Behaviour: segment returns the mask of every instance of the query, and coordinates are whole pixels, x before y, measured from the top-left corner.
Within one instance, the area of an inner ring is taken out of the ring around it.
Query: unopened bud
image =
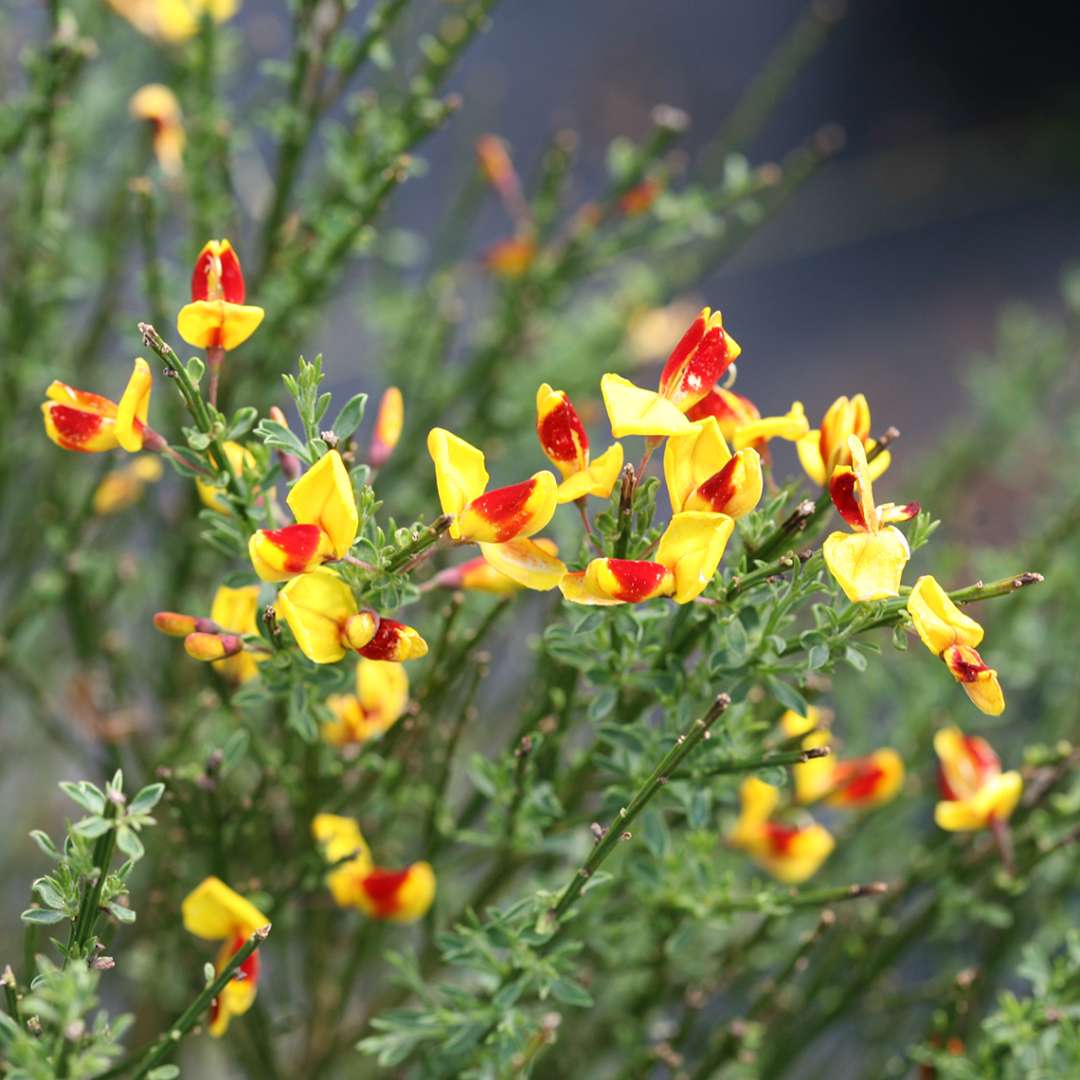
[[[112,956],[103,955],[94,958],[91,962],[91,967],[95,970],[101,971],[112,970],[115,966],[115,960]]]
[[[391,386],[385,392],[380,401],[368,454],[368,461],[373,469],[381,469],[389,459],[401,436],[404,419],[404,410],[403,397],[399,388]]]
[[[237,635],[223,634],[219,635],[200,632],[188,634],[184,642],[186,652],[194,659],[206,662],[221,660],[242,652],[244,648],[243,639]]]
[[[348,617],[342,629],[341,637],[344,643],[354,650],[359,650],[370,644],[379,628],[380,621],[378,616],[374,611],[364,610]]]
[[[159,611],[153,617],[154,626],[157,630],[166,635],[176,637],[185,637],[198,629],[198,621],[196,617],[179,613],[167,611]]]

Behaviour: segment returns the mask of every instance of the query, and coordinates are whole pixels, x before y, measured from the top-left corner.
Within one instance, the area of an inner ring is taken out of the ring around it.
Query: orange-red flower
[[[181,337],[191,345],[206,349],[233,350],[248,339],[259,326],[265,315],[263,308],[245,305],[245,286],[240,260],[227,239],[208,241],[197,258],[191,280],[191,302],[180,310],[177,326]]]

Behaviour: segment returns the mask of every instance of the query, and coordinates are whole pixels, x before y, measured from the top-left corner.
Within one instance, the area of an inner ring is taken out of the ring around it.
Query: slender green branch
[[[99,913],[102,894],[116,844],[116,828],[117,804],[109,797],[103,815],[109,823],[109,827],[96,841],[92,857],[96,874],[88,889],[84,892],[76,920],[73,926],[65,960],[65,967],[73,954],[81,956],[94,931]]]
[[[21,1017],[18,1000],[17,982],[11,966],[6,964],[0,976],[0,983],[3,987],[7,1011],[16,1024],[21,1025]]]
[[[557,927],[580,894],[588,881],[626,835],[626,830],[644,808],[666,784],[681,764],[709,735],[709,730],[731,704],[731,698],[725,693],[720,693],[704,716],[695,720],[683,734],[679,736],[671,750],[664,756],[627,806],[621,809],[593,850],[560,895],[553,909]]]
[[[244,944],[229,960],[214,980],[206,985],[193,1001],[150,1047],[100,1074],[95,1080],[109,1080],[133,1069],[132,1080],[140,1080],[168,1058],[184,1036],[189,1033],[202,1016],[210,1007],[213,1001],[232,980],[242,965],[267,938],[271,930],[270,924],[254,931]]]
[[[755,771],[771,767],[799,764],[831,755],[831,748],[825,746],[807,749],[773,753],[758,757],[739,759],[730,759],[707,766],[691,775],[696,779]]]
[[[396,573],[401,571],[417,557],[421,555],[434,545],[449,528],[451,523],[451,518],[447,515],[442,515],[434,521],[431,525],[417,533],[411,543],[394,554],[385,564],[384,569],[387,573]]]

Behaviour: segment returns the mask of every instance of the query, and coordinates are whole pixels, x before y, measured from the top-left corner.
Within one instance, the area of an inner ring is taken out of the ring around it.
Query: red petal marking
[[[224,298],[228,303],[243,304],[245,300],[246,290],[240,262],[236,252],[231,247],[221,254],[220,258],[222,274],[221,283]]]
[[[243,974],[244,980],[257,988],[261,967],[258,948],[240,965],[238,970]],[[228,957],[232,958],[245,944],[248,938],[241,934],[236,934],[231,941]],[[220,1010],[219,999],[215,997],[211,1003],[209,1017],[211,1026],[216,1020]]]
[[[868,757],[845,762],[839,762],[834,765],[833,776],[836,788],[835,796],[847,802],[858,803],[873,800],[880,783],[886,778],[885,770]]]
[[[711,509],[718,513],[723,513],[733,497],[738,493],[734,480],[735,473],[739,466],[739,459],[733,455],[722,469],[707,480],[698,487],[696,494],[707,501]]]
[[[697,348],[705,334],[706,320],[703,316],[699,315],[690,326],[676,345],[665,364],[660,377],[659,386],[660,393],[668,397],[672,397],[676,388],[670,385],[680,374],[695,348]]]
[[[716,418],[726,438],[730,438],[738,427],[760,418],[760,412],[751,400],[732,391],[720,392],[713,388],[706,396],[688,410],[686,414],[689,420],[696,421],[711,416]],[[734,402],[738,407],[732,407]]]
[[[966,683],[976,682],[980,674],[990,670],[975,649],[967,646],[953,646],[946,650],[946,661],[950,669],[959,681]],[[976,765],[980,764],[967,743],[973,737],[967,736],[965,740],[965,749]]]
[[[801,831],[798,827],[768,821],[764,825],[767,841],[773,854],[782,856],[788,854],[795,839]]]
[[[50,406],[50,415],[65,449],[85,452],[85,444],[93,439],[100,432],[105,419],[98,414],[54,403]]]
[[[276,530],[263,530],[263,536],[272,544],[284,552],[286,557],[282,568],[288,572],[299,573],[310,567],[318,552],[322,535],[320,528],[314,524],[296,524]]]
[[[999,774],[1001,770],[999,757],[988,742],[979,736],[966,735],[962,737],[962,750],[969,766],[974,773],[975,786],[980,787],[987,780]],[[961,797],[950,786],[943,764],[939,763],[937,776],[939,792],[944,800],[955,801]]]
[[[587,434],[576,410],[567,396],[563,394],[560,403],[537,424],[537,434],[544,452],[554,461],[570,464],[577,464],[590,447]]]
[[[203,300],[214,299],[209,294],[209,279],[214,256],[208,248],[204,248],[197,258],[193,271],[191,281],[191,298],[193,302]]]
[[[863,514],[861,503],[855,492],[856,486],[856,477],[854,472],[845,472],[831,477],[829,481],[829,493],[835,507],[845,521],[854,528],[863,531],[868,531],[868,525]]]
[[[399,640],[408,628],[404,624],[388,618],[382,618],[374,636],[368,644],[358,650],[359,655],[372,660],[397,660]]]
[[[375,867],[362,879],[361,886],[375,908],[378,917],[386,917],[395,913],[398,908],[398,894],[410,874],[408,869],[392,871]]]
[[[110,399],[95,393],[78,389],[66,384],[55,381],[50,387],[49,397],[56,400],[57,388],[61,388],[69,400],[67,404],[85,411],[91,412],[106,417],[115,417],[117,410],[117,404]],[[57,405],[62,405],[66,402],[57,400]]]
[[[613,598],[630,603],[639,602],[652,596],[668,572],[667,568],[661,564],[651,561],[610,558],[606,560],[608,570],[617,579],[618,589]]]
[[[715,384],[730,365],[728,337],[722,327],[717,326],[708,331],[697,349],[690,358],[679,384],[678,390],[685,394],[701,395]]]
[[[535,489],[536,480],[530,479],[520,483],[488,492],[480,496],[469,504],[469,508],[497,527],[495,542],[504,542],[514,538],[526,527],[530,517],[528,503]]]

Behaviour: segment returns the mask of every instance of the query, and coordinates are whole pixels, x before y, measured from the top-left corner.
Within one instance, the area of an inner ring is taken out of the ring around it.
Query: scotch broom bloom
[[[900,793],[904,778],[903,760],[893,748],[882,748],[860,757],[840,761],[832,755],[814,758],[794,765],[792,769],[796,800],[803,805],[823,800],[830,806],[852,809],[869,809],[891,801]],[[801,745],[806,750],[826,746],[830,740],[827,732],[815,731],[806,736]]]
[[[181,911],[185,929],[201,939],[222,942],[215,964],[217,972],[221,972],[254,932],[268,925],[269,921],[261,911],[218,878],[210,875],[183,899]],[[212,1036],[219,1037],[225,1033],[232,1017],[242,1015],[250,1009],[256,996],[261,964],[257,949],[238,968],[241,978],[234,978],[211,1004],[209,1032]]]
[[[258,635],[257,616],[260,588],[256,585],[233,588],[222,585],[217,589],[212,603],[210,617],[215,624],[228,633],[240,635]],[[228,680],[237,683],[247,682],[258,674],[258,663],[267,658],[266,654],[256,655],[245,650],[233,656],[214,662],[213,667]]]
[[[401,662],[427,655],[427,644],[416,630],[395,620],[382,618],[369,609],[360,610],[350,586],[331,569],[323,567],[295,577],[279,593],[274,607],[287,623],[301,651],[315,663],[333,663],[343,658],[349,649],[369,659]]]
[[[139,32],[152,39],[168,44],[181,44],[197,34],[202,16],[206,13],[217,23],[222,23],[232,18],[240,8],[240,0],[108,0],[110,6]]]
[[[163,473],[163,467],[159,457],[148,455],[139,455],[120,468],[108,472],[96,488],[93,497],[93,508],[95,515],[104,516],[118,513],[138,502],[148,485],[159,481]]]
[[[774,438],[797,441],[808,433],[809,425],[801,402],[793,402],[787,414],[780,416],[762,417],[758,408],[750,399],[731,390],[716,386],[687,412],[687,418],[694,422],[709,417],[715,418],[725,439],[737,451],[752,447],[764,455],[768,441]]]
[[[621,444],[616,443],[594,460],[590,460],[589,439],[579,415],[565,391],[555,390],[545,382],[538,390],[536,400],[537,419],[536,424],[537,435],[543,452],[562,475],[557,497],[560,504],[591,496],[609,498],[623,466],[623,450]]]
[[[734,828],[728,835],[728,843],[746,853],[761,867],[780,881],[792,885],[801,883],[814,875],[834,848],[835,842],[828,830],[816,823],[794,825],[774,820],[773,815],[780,802],[780,790],[754,777],[748,777],[740,786],[741,810]]]
[[[724,330],[720,313],[704,308],[672,351],[662,371],[657,392],[643,389],[614,373],[606,373],[601,380],[601,390],[614,438],[639,435],[657,439],[685,431],[690,426],[685,413],[704,398],[741,352],[740,347]]]
[[[956,606],[933,576],[923,576],[917,580],[908,599],[907,609],[915,629],[922,641],[933,654],[941,658],[976,707],[988,715],[1000,715],[1005,709],[1004,696],[995,670],[985,664],[975,647],[982,642],[984,632],[980,624],[965,614]]]
[[[355,676],[356,688],[354,694],[333,694],[325,702],[334,719],[322,725],[322,736],[329,744],[340,747],[362,744],[383,734],[391,728],[405,712],[408,702],[409,684],[405,668],[399,663],[362,658],[357,663]]]
[[[391,386],[384,393],[380,401],[368,453],[368,462],[373,469],[381,469],[390,458],[400,439],[404,423],[404,403],[402,393],[397,387]]]
[[[736,519],[752,511],[760,500],[763,489],[761,462],[756,450],[749,448],[731,453],[715,418],[708,417],[693,423],[687,431],[669,438],[664,453],[664,474],[673,512],[692,511],[720,514]]]
[[[415,922],[426,914],[434,900],[436,885],[434,872],[427,861],[415,862],[402,870],[388,870],[375,865],[369,848],[357,823],[351,819],[329,814],[318,814],[312,822],[312,833],[326,861],[332,866],[325,879],[335,902],[342,907],[355,907],[372,918],[402,923]]]
[[[863,602],[898,596],[903,569],[911,556],[906,537],[891,522],[908,520],[918,514],[919,506],[916,502],[899,507],[892,503],[875,506],[869,468],[863,446],[858,437],[850,436],[848,442],[852,466],[840,465],[835,468],[829,486],[830,495],[837,510],[854,531],[850,533],[832,532],[823,543],[823,555],[829,571],[852,602]]]
[[[679,604],[690,602],[702,592],[712,579],[734,528],[734,520],[723,513],[682,512],[673,516],[659,543],[654,560],[635,560],[616,558],[599,558],[592,560],[584,571],[566,573],[559,584],[563,596],[571,602],[589,605],[609,605],[641,602],[661,596],[670,596]]]
[[[258,530],[249,539],[249,554],[257,576],[266,581],[283,581],[312,569],[325,562],[340,559],[347,554],[357,534],[359,519],[351,479],[338,450],[330,450],[292,486],[286,499],[297,524],[274,530]]]
[[[431,587],[483,592],[498,595],[509,595],[525,587],[520,581],[503,573],[484,557],[480,556],[439,572],[431,580]],[[558,546],[548,538],[538,538],[526,547],[516,540],[500,546],[495,559],[513,557],[515,550],[521,558],[529,559],[534,545],[551,557],[558,556]]]
[[[975,831],[1005,822],[1012,814],[1022,793],[1023,783],[1019,771],[1002,772],[999,757],[987,741],[977,736],[964,735],[958,728],[950,727],[937,732],[934,739],[934,747],[939,760],[938,783],[941,799],[935,807],[935,822],[945,831]]]
[[[827,486],[837,466],[851,466],[850,439],[855,436],[867,452],[874,444],[870,436],[871,418],[869,406],[863,393],[850,398],[842,395],[832,403],[826,412],[819,429],[811,429],[797,441],[797,452],[803,468],[812,481],[822,487]],[[885,472],[891,461],[889,451],[881,451],[870,465],[871,479],[876,479]]]
[[[179,333],[188,344],[205,349],[233,350],[248,339],[262,322],[265,312],[261,307],[245,305],[245,285],[240,262],[228,239],[208,241],[197,258],[191,280],[191,302],[181,309],[177,323]]]
[[[151,127],[153,150],[162,171],[167,177],[176,177],[181,171],[185,136],[180,105],[174,93],[165,84],[151,83],[140,88],[130,99],[129,110],[132,117],[149,123]]]
[[[478,543],[482,556],[500,572],[531,589],[546,590],[556,587],[565,572],[565,564],[530,538],[548,524],[556,509],[558,498],[557,484],[553,474],[545,470],[518,484],[487,491],[488,476],[482,451],[445,429],[435,428],[429,433],[427,446],[435,468],[438,493],[443,512],[451,517],[450,536],[457,541]]]
[[[46,435],[58,446],[67,450],[90,453],[110,450],[118,446],[131,453],[142,450],[150,432],[146,425],[153,377],[144,358],[136,358],[133,370],[119,403],[93,393],[79,390],[57,380],[53,381],[46,390],[47,401],[41,405]]]

